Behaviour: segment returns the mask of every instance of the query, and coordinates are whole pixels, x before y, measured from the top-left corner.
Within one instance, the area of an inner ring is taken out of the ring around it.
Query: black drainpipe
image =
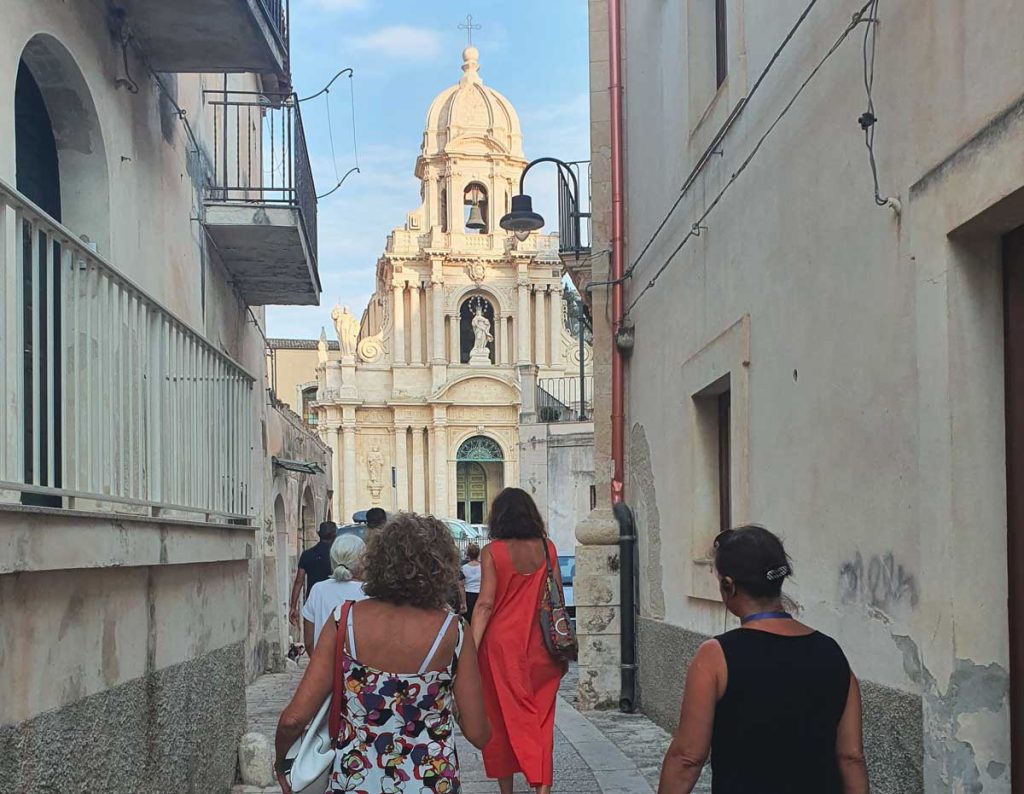
[[[624,713],[633,713],[636,708],[636,678],[637,674],[636,653],[636,631],[635,620],[636,610],[635,587],[635,551],[636,539],[634,518],[631,509],[624,503],[620,502],[613,505],[614,514],[619,526],[620,568],[620,628],[621,678],[620,711]]]

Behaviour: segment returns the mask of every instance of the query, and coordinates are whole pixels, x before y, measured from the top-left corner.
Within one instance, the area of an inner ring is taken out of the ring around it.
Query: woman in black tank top
[[[762,527],[749,526],[723,532],[715,542],[715,565],[725,606],[742,621],[742,627],[709,640],[699,648],[688,671],[679,724],[662,769],[659,794],[690,794],[710,753],[713,794],[867,794],[869,788],[862,743],[860,687],[836,641],[794,620],[783,608],[781,594],[783,580],[793,571],[780,539]]]

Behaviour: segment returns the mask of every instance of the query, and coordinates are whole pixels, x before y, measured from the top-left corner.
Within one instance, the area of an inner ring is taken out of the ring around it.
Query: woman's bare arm
[[[710,750],[716,704],[724,688],[725,660],[721,647],[717,641],[709,640],[700,647],[694,657],[687,674],[678,727],[671,743],[662,767],[658,794],[689,794],[697,782]]]
[[[869,794],[869,781],[863,745],[862,730],[862,704],[859,683],[855,676],[851,673],[847,702],[837,730],[836,754],[842,780],[844,794]]]
[[[332,618],[323,628],[304,675],[292,699],[280,716],[276,734],[276,768],[280,770],[280,765],[289,749],[315,715],[332,690],[335,655],[335,645],[337,637],[336,624]]]
[[[465,738],[478,749],[482,749],[490,739],[491,729],[484,709],[481,677],[475,644],[471,636],[466,636],[458,663],[458,667],[454,685],[454,692],[459,718],[459,726]]]
[[[313,622],[307,619],[303,618],[303,635],[305,648],[307,655],[312,656],[314,645],[315,627]]]
[[[475,646],[479,648],[494,609],[497,580],[497,574],[489,547],[484,547],[481,554],[481,582],[479,596],[474,611],[472,623],[472,633]]]

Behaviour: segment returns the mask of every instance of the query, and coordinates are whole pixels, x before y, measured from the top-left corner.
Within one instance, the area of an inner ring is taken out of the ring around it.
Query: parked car
[[[576,566],[575,556],[569,555],[559,555],[558,560],[563,586],[565,604],[575,624],[576,611],[574,599],[574,589],[573,589]]]
[[[354,523],[341,526],[337,528],[336,536],[348,535],[349,534],[355,535],[365,541],[367,528],[366,524],[360,523]]]
[[[485,524],[470,524],[478,533],[478,538],[483,539],[487,539],[489,536],[489,527]]]
[[[459,519],[445,518],[441,521],[448,527],[456,541],[465,541],[476,540],[480,538],[479,532],[470,524]]]

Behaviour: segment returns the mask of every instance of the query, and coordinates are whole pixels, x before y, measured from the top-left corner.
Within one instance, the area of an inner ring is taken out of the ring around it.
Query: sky
[[[296,91],[301,98],[317,93],[342,67],[354,69],[355,115],[360,173],[352,173],[338,191],[318,203],[318,264],[323,289],[320,307],[267,307],[269,337],[317,338],[323,325],[330,328],[330,310],[339,300],[359,318],[373,290],[376,264],[391,229],[404,223],[406,214],[419,206],[419,183],[413,174],[430,103],[437,94],[459,80],[467,34],[457,26],[473,14],[473,44],[479,49],[482,80],[509,98],[520,115],[527,159],[551,155],[566,160],[589,160],[588,43],[586,0],[290,0],[292,73]],[[349,79],[344,76],[335,82],[328,95],[302,103],[302,114],[318,193],[326,193],[355,164]],[[529,172],[527,187],[539,212],[554,221],[554,167],[544,164]],[[557,230],[551,221],[544,232]]]

